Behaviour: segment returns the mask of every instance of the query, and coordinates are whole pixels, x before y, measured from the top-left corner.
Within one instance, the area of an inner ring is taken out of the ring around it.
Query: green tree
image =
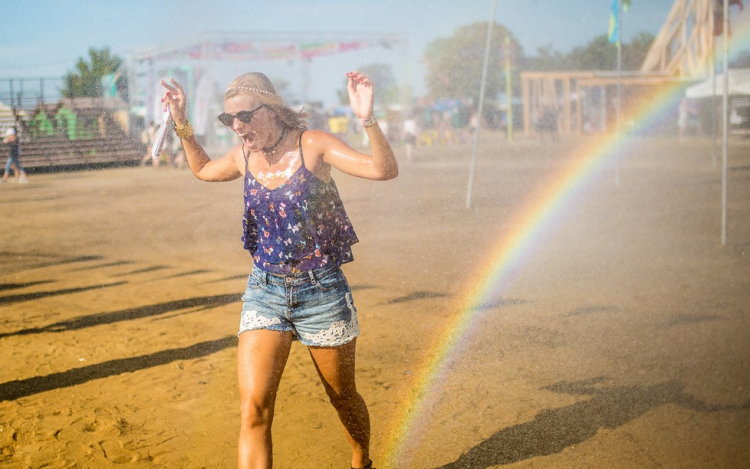
[[[622,45],[622,66],[623,70],[640,70],[643,63],[655,38],[653,34],[646,32],[641,32],[628,43]]]
[[[550,46],[539,48],[536,57],[531,57],[526,60],[526,69],[538,71],[587,70],[615,70],[617,65],[617,46],[608,42],[606,35],[593,38],[587,45],[575,48],[567,55],[555,50]],[[641,32],[628,43],[622,43],[622,70],[639,70],[655,38],[651,33]]]
[[[566,62],[566,55],[553,49],[554,48],[550,45],[537,48],[537,55],[534,57],[527,57],[525,63],[525,68],[529,70],[540,71],[559,71],[569,69],[569,67]]]
[[[376,63],[357,68],[357,69],[367,75],[375,86],[375,105],[379,105],[385,107],[398,101],[399,93],[396,77],[390,64]],[[344,88],[337,91],[340,104],[345,105],[349,104],[348,88],[348,78],[344,83]]]
[[[617,58],[617,47],[609,42],[606,35],[594,37],[587,45],[574,48],[566,57],[566,63],[571,70],[612,70],[616,68]]]
[[[64,76],[65,84],[65,89],[62,90],[63,96],[68,98],[81,97],[100,97],[103,93],[101,82],[101,77],[115,72],[122,63],[122,59],[115,55],[111,55],[109,48],[98,50],[90,47],[88,63],[82,56],[77,62],[75,68],[76,72],[70,72]]]
[[[274,77],[270,79],[274,86],[277,95],[285,97],[289,97],[291,93],[291,89],[290,82],[286,78],[280,77]]]
[[[478,102],[484,57],[488,22],[478,22],[458,28],[452,37],[439,38],[428,44],[425,53],[425,60],[427,67],[427,76],[426,80],[430,96],[434,98],[460,98]],[[514,61],[522,59],[522,50],[518,42],[507,28],[495,22],[493,26],[486,86],[486,96],[494,96],[506,88],[503,73],[505,47],[504,43],[505,37],[509,37],[511,44],[509,51]]]

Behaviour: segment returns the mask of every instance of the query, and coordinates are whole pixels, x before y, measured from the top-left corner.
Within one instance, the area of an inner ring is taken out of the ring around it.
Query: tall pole
[[[727,162],[728,140],[728,97],[729,75],[728,57],[729,45],[729,0],[724,0],[723,23],[723,46],[724,78],[723,100],[722,113],[723,111],[722,152],[722,206],[721,229],[721,242],[722,246],[726,246],[727,205]]]
[[[484,61],[482,70],[478,110],[478,123],[474,138],[472,155],[467,193],[466,204],[467,209],[471,207],[472,191],[473,186],[480,130],[482,126],[481,123],[483,110],[485,90],[489,59],[492,31],[496,12],[497,0],[492,0],[491,14],[486,37]]]
[[[711,61],[711,70],[710,70],[713,88],[711,100],[712,112],[713,141],[712,164],[713,169],[717,169],[718,144],[719,124],[718,119],[716,114],[717,110],[717,86],[715,56],[715,39],[714,42],[714,47],[712,48]]]
[[[617,31],[617,96],[616,119],[616,137],[617,141],[616,152],[616,164],[615,187],[619,187],[620,179],[621,140],[621,111],[622,89],[622,50],[621,39],[622,35],[621,31],[622,25],[622,19],[623,9],[622,0],[618,0]]]
[[[505,67],[506,89],[506,99],[507,109],[506,113],[507,119],[507,141],[512,144],[513,140],[513,119],[511,73],[510,53],[511,49],[510,37],[506,36],[504,41],[505,47]]]

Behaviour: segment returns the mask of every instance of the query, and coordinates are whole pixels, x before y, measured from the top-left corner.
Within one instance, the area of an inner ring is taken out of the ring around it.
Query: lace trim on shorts
[[[346,299],[347,305],[351,313],[350,320],[347,322],[343,320],[333,323],[329,329],[312,334],[307,334],[299,333],[303,338],[313,346],[339,346],[349,342],[360,334],[356,308],[353,306],[353,300],[351,292],[346,292]]]
[[[249,311],[244,311],[241,317],[240,331],[261,329],[281,323],[280,318],[268,318],[261,315],[256,311],[253,310]]]

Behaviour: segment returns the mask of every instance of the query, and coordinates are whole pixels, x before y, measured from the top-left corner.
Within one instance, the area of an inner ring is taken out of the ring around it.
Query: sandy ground
[[[727,247],[720,247],[721,172],[711,167],[711,140],[633,139],[622,164],[620,188],[614,188],[612,167],[597,172],[569,199],[487,301],[457,356],[430,394],[425,422],[403,447],[401,469],[470,468],[750,468],[750,144],[733,140],[730,150]],[[251,263],[240,243],[241,183],[205,184],[176,169],[128,168],[30,176],[31,183],[0,185],[0,357],[0,466],[12,468],[82,467],[89,468],[234,468],[235,448],[239,419],[235,364],[239,301]],[[424,149],[394,182],[378,183],[338,175],[337,183],[360,239],[353,263],[345,266],[358,306],[363,333],[358,342],[358,385],[370,408],[373,425],[373,458],[383,462],[389,437],[403,425],[403,405],[444,336],[444,326],[454,317],[485,259],[536,203],[535,197],[551,177],[582,157],[585,140],[568,140],[557,146],[524,139],[511,146],[488,134],[482,144],[471,210],[464,209],[470,147]],[[274,429],[276,468],[348,468],[349,451],[304,347],[295,345],[282,383]]]

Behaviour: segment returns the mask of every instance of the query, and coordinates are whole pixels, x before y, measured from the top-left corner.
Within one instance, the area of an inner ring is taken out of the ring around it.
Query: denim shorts
[[[295,339],[307,346],[330,347],[339,346],[349,342],[359,335],[359,327],[356,308],[354,307],[350,288],[344,275],[338,265],[295,274],[285,275],[272,274],[255,267],[248,279],[246,290],[242,298],[243,306],[238,336],[245,331],[262,329],[283,332],[290,331]]]
[[[11,169],[11,165],[15,163],[16,167],[19,172],[24,170],[20,163],[19,159],[15,157],[11,156],[9,156],[6,163],[5,169],[5,173],[9,173]]]

